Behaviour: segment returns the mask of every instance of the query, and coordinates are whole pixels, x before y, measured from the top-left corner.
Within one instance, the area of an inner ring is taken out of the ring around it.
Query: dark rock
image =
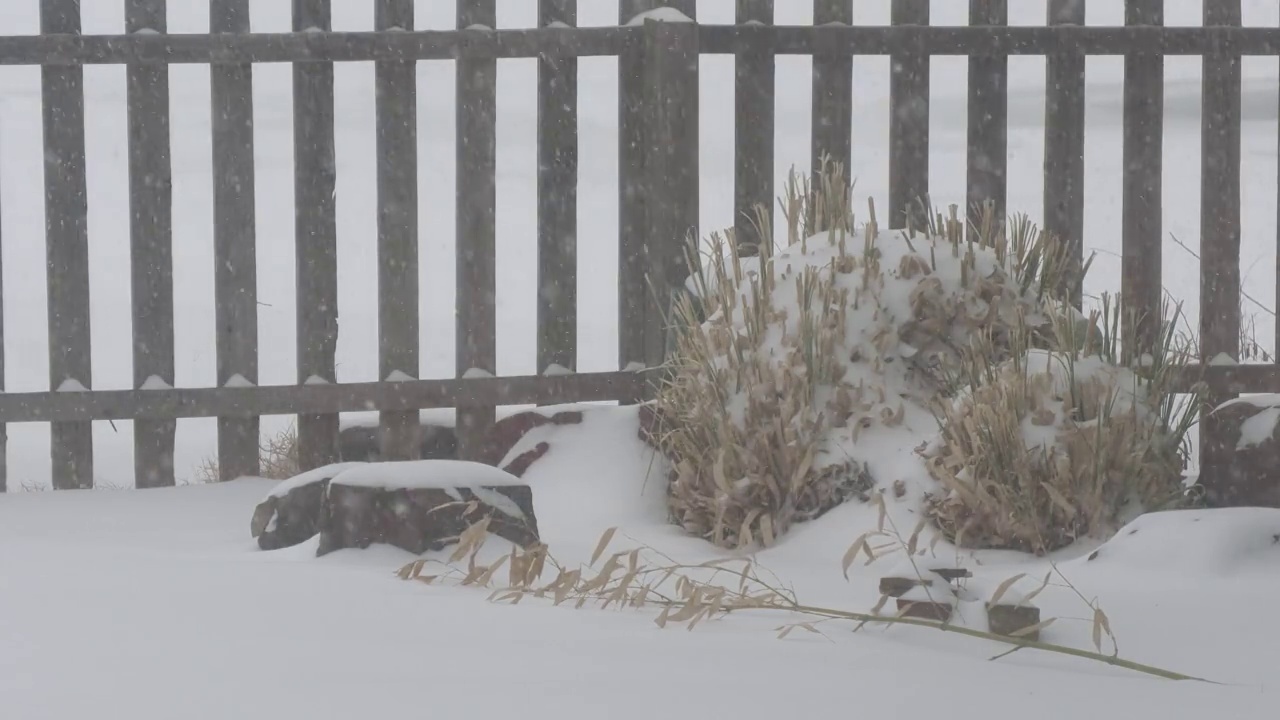
[[[529,450],[517,456],[502,469],[516,477],[522,477],[531,465],[546,454],[550,448],[549,444],[545,442],[541,442]]]
[[[917,578],[897,577],[883,577],[879,583],[879,590],[881,594],[897,598],[902,596],[917,586],[928,586],[932,585],[932,581],[927,579],[923,581]]]
[[[325,494],[331,479],[353,465],[346,463],[326,466],[302,474],[284,482],[280,487],[288,487],[284,492],[278,490],[256,507],[251,523],[251,533],[258,541],[259,547],[265,551],[294,546],[311,538],[319,532],[319,520]]]
[[[1034,626],[1040,622],[1040,612],[1037,607],[1027,604],[999,604],[987,606],[990,633],[1006,636],[1016,636],[1022,639],[1033,641],[1039,641],[1039,629],[1028,633],[1016,635],[1021,631]]]
[[[1267,426],[1273,415],[1280,415],[1280,409],[1259,407],[1243,401],[1220,407],[1205,418],[1201,425],[1201,436],[1213,439],[1204,446],[1198,483],[1203,493],[1205,502],[1211,507],[1259,506],[1280,508],[1280,423],[1272,430],[1271,435],[1258,444],[1238,448],[1246,424]]]
[[[547,425],[563,425],[578,424],[583,421],[582,411],[564,411],[549,415],[530,411],[515,414],[498,420],[490,430],[481,448],[481,455],[476,460],[487,465],[498,466],[526,433],[535,428]]]
[[[461,532],[487,515],[490,519],[489,532],[526,549],[539,541],[538,531],[531,489],[526,485],[507,485],[447,488],[433,487],[396,488],[344,483],[339,479],[330,482],[320,515],[320,541],[317,556],[345,548],[365,548],[374,543],[389,544],[416,554],[441,549],[456,542]]]
[[[949,619],[953,611],[953,604],[944,602],[921,601],[898,598],[896,602],[901,617],[915,618],[945,622]]]
[[[352,426],[341,430],[339,437],[339,457],[345,462],[379,462],[383,460],[381,448],[382,439],[385,429],[380,426]],[[418,457],[409,459],[455,459],[457,455],[457,441],[454,429],[446,426],[424,424],[417,427]]]

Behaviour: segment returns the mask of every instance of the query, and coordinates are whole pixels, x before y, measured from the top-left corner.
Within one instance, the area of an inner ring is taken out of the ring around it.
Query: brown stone
[[[340,480],[330,483],[320,517],[320,541],[317,557],[342,548],[365,548],[375,543],[392,545],[416,554],[441,549],[456,542],[460,533],[487,515],[490,519],[489,532],[522,547],[528,547],[539,541],[531,489],[525,485],[507,485],[482,488],[482,495],[467,488],[398,488],[342,484]],[[481,499],[491,493],[500,494],[519,510],[515,517]]]
[[[324,497],[330,480],[349,465],[335,464],[304,473],[307,480],[298,485],[297,479],[285,482],[296,483],[295,487],[282,494],[273,494],[256,507],[251,522],[251,535],[257,539],[259,547],[265,551],[294,546],[307,540],[319,533],[319,520]]]
[[[517,456],[502,469],[515,477],[521,478],[533,463],[544,456],[550,449],[549,443],[541,442],[529,450]]]
[[[1270,437],[1259,444],[1243,448],[1237,448],[1244,424],[1259,414],[1276,412],[1269,408],[1259,407],[1245,401],[1219,407],[1201,423],[1201,436],[1212,439],[1204,445],[1198,484],[1204,492],[1204,500],[1212,507],[1258,506],[1265,507],[1280,507],[1280,423]],[[1258,419],[1265,421],[1265,416]]]
[[[481,456],[474,460],[493,466],[498,466],[519,441],[532,429],[546,425],[561,425],[578,424],[583,421],[583,413],[579,411],[563,411],[550,415],[529,411],[515,414],[498,420],[490,430],[481,448]]]
[[[883,577],[879,583],[879,590],[882,595],[898,598],[915,588],[919,586],[932,586],[932,580],[922,580],[918,578],[896,577]]]
[[[1020,631],[1036,625],[1040,622],[1040,610],[1033,605],[1025,604],[1002,604],[992,605],[988,604],[987,609],[990,633],[1006,636],[1014,636]],[[1017,637],[1033,641],[1039,641],[1039,629]]]
[[[939,621],[946,622],[950,617],[953,611],[953,604],[946,602],[923,601],[906,599],[899,597],[896,601],[900,616],[905,617]]]

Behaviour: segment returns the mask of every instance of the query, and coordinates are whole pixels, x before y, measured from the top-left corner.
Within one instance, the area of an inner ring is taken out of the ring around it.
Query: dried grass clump
[[[1066,546],[1080,537],[1109,535],[1133,515],[1179,502],[1183,494],[1181,475],[1187,451],[1186,436],[1196,417],[1198,390],[1189,402],[1177,402],[1176,386],[1193,356],[1175,336],[1172,322],[1164,323],[1154,353],[1134,355],[1135,343],[1121,337],[1120,309],[1104,297],[1103,310],[1092,314],[1090,327],[1102,326],[1077,339],[1074,325],[1058,323],[1053,350],[1026,349],[1027,336],[1016,337],[1014,358],[993,363],[989,345],[977,344],[964,355],[968,391],[940,409],[941,438],[925,452],[930,472],[947,493],[928,499],[928,513],[947,538],[958,546],[1014,549],[1042,554]]]
[[[900,332],[902,339],[919,351],[909,360],[936,392],[952,395],[964,386],[956,379],[963,371],[965,353],[975,339],[982,336],[991,364],[1011,359],[1022,335],[1034,347],[1051,347],[1054,325],[1071,321],[1082,335],[1085,318],[1069,304],[1093,260],[1090,256],[1081,268],[1074,265],[1074,244],[1036,226],[1024,214],[1013,215],[1005,225],[999,222],[991,202],[975,208],[975,221],[966,228],[958,216],[958,206],[951,204],[947,218],[935,211],[930,213],[929,237],[946,239],[941,248],[959,261],[961,294],[948,293],[944,280],[937,275],[936,243],[930,243],[927,267],[920,254],[904,257],[921,261],[901,264],[899,276],[926,275],[911,292],[912,319],[904,324]]]
[[[454,538],[458,543],[446,561],[422,558],[400,567],[395,574],[403,580],[429,585],[448,584],[491,590],[490,602],[515,605],[527,598],[582,609],[588,605],[619,610],[662,608],[654,621],[661,628],[682,627],[691,632],[701,623],[716,622],[740,611],[784,613],[792,620],[774,628],[781,640],[797,630],[823,635],[822,624],[850,622],[855,633],[872,624],[883,626],[900,625],[928,628],[1006,645],[1009,649],[989,659],[997,660],[1019,650],[1032,649],[1076,657],[1171,680],[1202,680],[1188,675],[1123,659],[1108,619],[1096,600],[1086,600],[1055,567],[1053,571],[1091,610],[1093,651],[1032,639],[1028,633],[1050,627],[1056,618],[1049,618],[1015,635],[1003,635],[945,622],[885,612],[888,596],[882,596],[876,606],[864,612],[805,604],[789,586],[751,557],[717,559],[699,563],[682,563],[648,545],[607,553],[618,529],[612,527],[601,536],[588,563],[575,566],[558,561],[547,545],[540,543],[525,549],[512,545],[510,551],[485,562],[480,554],[489,536],[487,515]],[[859,536],[841,560],[846,580],[852,564],[865,554],[867,565],[896,551],[905,553],[918,576],[922,571],[916,558],[927,553],[921,542],[922,523],[905,539],[891,523],[886,531],[887,516],[882,496],[876,495],[880,512],[879,530]],[[993,604],[1026,576],[1020,574],[1003,580],[990,597]],[[1022,596],[1026,602],[1048,586],[1052,574],[1047,574],[1038,588]],[[1104,640],[1111,645],[1111,653],[1104,654]]]
[[[823,412],[823,404],[845,373],[846,313],[851,301],[847,290],[838,287],[835,276],[861,267],[874,273],[873,227],[861,259],[846,251],[846,239],[853,222],[847,199],[849,188],[839,168],[827,167],[817,192],[793,179],[785,205],[792,239],[803,246],[810,233],[829,231],[828,242],[839,247],[838,260],[825,268],[804,267],[790,274],[771,263],[772,247],[754,248],[759,257],[742,258],[736,245],[719,233],[712,233],[709,270],[693,270],[697,299],[685,295],[675,304],[675,342],[670,377],[659,390],[656,406],[661,431],[652,439],[673,463],[674,470],[669,487],[669,506],[674,522],[692,534],[724,547],[743,547],[758,541],[768,546],[793,523],[813,518],[853,496],[866,493],[872,484],[865,466],[851,459],[836,461],[819,459],[829,430],[848,420],[848,414]],[[782,282],[794,284],[798,317],[787,317],[788,307],[776,305],[772,296]],[[782,359],[770,352],[770,334],[785,327]],[[760,228],[772,227],[767,213],[759,208],[756,221]]]
[[[267,435],[260,438],[259,477],[277,480],[284,480],[299,474],[301,470],[298,458],[296,429],[291,425],[274,435]],[[220,467],[216,456],[205,459],[196,470],[195,481],[201,483],[220,483]]]

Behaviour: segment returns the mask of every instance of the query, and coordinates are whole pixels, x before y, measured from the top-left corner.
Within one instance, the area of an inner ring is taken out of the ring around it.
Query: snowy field
[[[447,717],[646,718],[670,714],[748,718],[920,717],[1077,719],[1085,717],[1271,718],[1277,698],[1280,623],[1269,609],[1280,590],[1280,511],[1242,510],[1148,516],[1086,561],[1087,546],[1057,558],[1064,575],[1108,614],[1124,657],[1227,683],[1172,682],[1029,649],[991,663],[1004,646],[926,629],[821,625],[822,636],[798,631],[779,641],[775,627],[804,618],[764,613],[733,615],[694,628],[654,626],[657,611],[559,607],[529,597],[516,606],[486,603],[488,591],[402,582],[392,572],[414,556],[383,547],[313,558],[314,542],[265,554],[248,537],[248,516],[273,485],[243,479],[229,484],[156,490],[16,494],[0,502],[0,691],[5,718],[294,718],[405,717],[411,711]],[[648,475],[633,409],[591,411],[582,426],[535,429],[522,445],[550,439],[554,449],[524,477],[533,488],[542,536],[562,563],[585,563],[604,529],[619,526],[610,551],[650,544],[680,561],[700,562],[721,555],[667,525],[658,478]],[[894,558],[841,575],[841,555],[859,532],[876,524],[870,507],[851,503],[793,531],[782,544],[757,556],[808,604],[866,612],[876,601],[875,581]],[[1060,582],[1036,599],[1045,614],[1061,617],[1043,636],[1051,642],[1090,648],[1090,609]],[[1041,577],[1046,564],[989,552],[965,563],[987,587],[1018,572]],[[981,608],[961,605],[959,622],[981,627]],[[914,525],[895,508],[895,522]]]
[[[1049,643],[1092,649],[1091,600],[1107,612],[1122,657],[1222,683],[1172,682],[1029,649],[991,662],[1006,646],[925,629],[831,624],[776,640],[777,626],[804,618],[765,613],[736,614],[686,630],[655,627],[656,610],[573,610],[530,598],[515,607],[485,603],[486,591],[403,582],[392,573],[414,556],[384,547],[314,557],[314,543],[266,554],[249,538],[249,516],[273,484],[259,479],[140,492],[110,489],[133,485],[131,424],[95,423],[96,492],[12,492],[0,498],[0,718],[328,718],[409,716],[648,718],[665,714],[781,719],[785,717],[1037,717],[1263,718],[1275,715],[1280,631],[1280,511],[1243,510],[1145,515],[1105,545],[1082,544],[1046,560],[990,551],[963,559],[987,589],[1018,572],[1038,580],[1055,563],[1063,576],[1039,596]],[[728,556],[666,523],[661,470],[637,439],[634,409],[596,408],[581,426],[535,428],[512,453],[547,439],[554,449],[528,472],[543,538],[561,563],[586,564],[603,531],[618,526],[612,551],[647,545],[685,563]],[[47,390],[39,71],[0,67],[0,170],[7,391]],[[131,382],[124,68],[91,66],[86,73],[94,383],[96,389],[127,388]],[[212,191],[207,68],[172,69],[177,386],[214,384]],[[337,122],[340,334],[338,380],[375,380],[377,371],[373,66],[366,63],[337,66]],[[498,188],[498,372],[527,373],[534,369],[535,65],[527,60],[499,63]],[[295,382],[290,72],[286,65],[266,65],[255,70],[261,383]],[[450,62],[419,63],[422,377],[453,376],[454,71]],[[876,580],[895,560],[841,572],[842,557],[857,536],[877,525],[873,508],[853,502],[793,531],[757,559],[811,605],[865,612],[877,601]],[[1274,307],[1278,63],[1271,57],[1245,60],[1242,274],[1248,294]],[[1088,60],[1086,248],[1100,253],[1085,292],[1115,291],[1119,287],[1122,59],[1109,56]],[[591,269],[616,266],[616,63],[608,58],[581,62],[580,264]],[[1196,250],[1199,222],[1200,60],[1167,60],[1163,229]],[[1010,62],[1009,208],[1041,218],[1044,60],[1017,57]],[[707,230],[732,224],[732,58],[702,58],[702,227]],[[965,60],[933,60],[931,190],[938,204],[962,200],[965,162]],[[887,200],[888,59],[856,59],[854,175],[859,202]],[[776,178],[808,165],[809,60],[779,58]],[[616,367],[615,278],[595,271],[579,273],[579,370]],[[40,489],[49,485],[48,426],[9,426],[10,489]],[[1164,251],[1165,285],[1197,323],[1198,262],[1170,240]],[[189,477],[215,447],[214,421],[180,421],[177,475]],[[85,33],[122,32],[122,1],[82,0]],[[37,33],[36,0],[0,2],[0,34]],[[169,0],[171,32],[207,31],[205,0]],[[372,29],[373,2],[333,0],[335,30]],[[252,0],[254,30],[288,30],[289,0]],[[532,26],[534,0],[498,0],[500,27]],[[453,3],[417,0],[419,27],[452,28]],[[581,25],[615,24],[617,0],[578,0]],[[1272,0],[1243,0],[1245,24],[1276,26],[1280,9]],[[1169,25],[1199,25],[1200,1],[1167,0]],[[1124,16],[1120,0],[1091,0],[1089,24],[1119,24]],[[934,0],[935,24],[963,24],[967,2]],[[700,0],[699,21],[731,22],[733,0]],[[1040,24],[1044,0],[1012,0],[1014,24]],[[778,23],[808,24],[810,2],[776,2]],[[889,1],[857,0],[858,23],[887,23]],[[1246,302],[1264,348],[1274,341],[1270,315]],[[958,623],[982,630],[981,607],[961,606]],[[917,521],[905,504],[889,511],[906,533]]]

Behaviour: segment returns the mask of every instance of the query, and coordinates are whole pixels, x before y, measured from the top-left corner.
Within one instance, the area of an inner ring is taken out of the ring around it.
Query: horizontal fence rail
[[[643,31],[640,27],[554,28],[493,30],[257,33],[204,35],[188,34],[74,35],[0,36],[0,65],[175,64],[212,64],[387,61],[605,56],[616,56]],[[1026,27],[862,26],[698,25],[700,54],[748,54],[763,44],[775,55],[885,55],[914,52],[932,55],[1038,56],[1071,53],[1094,55],[1123,55],[1135,52],[1163,55],[1227,54],[1269,56],[1280,54],[1280,28],[1216,26],[1202,27]]]
[[[1216,401],[1247,392],[1280,392],[1280,365],[1237,365],[1239,228],[1240,58],[1280,55],[1280,28],[1240,27],[1239,0],[1207,1],[1202,27],[1163,27],[1163,0],[1127,0],[1124,27],[1085,27],[1083,3],[1049,0],[1045,27],[1007,27],[1009,0],[971,0],[969,27],[929,26],[929,0],[894,0],[891,26],[852,26],[851,0],[813,0],[817,26],[773,25],[773,2],[738,0],[736,25],[627,21],[661,4],[694,16],[693,0],[620,0],[620,26],[577,28],[576,0],[538,0],[539,29],[496,29],[495,0],[457,0],[457,30],[414,31],[413,0],[375,0],[375,32],[331,32],[329,0],[294,0],[290,33],[252,33],[248,0],[210,0],[212,35],[165,34],[163,0],[126,0],[128,35],[80,35],[79,0],[40,0],[43,36],[0,36],[0,66],[41,66],[44,113],[51,392],[0,393],[0,462],[6,423],[51,422],[54,487],[92,486],[92,420],[134,420],[138,487],[171,484],[175,419],[218,417],[220,471],[225,479],[257,472],[260,416],[297,415],[303,466],[336,460],[338,413],[379,410],[386,458],[409,458],[418,409],[455,408],[461,457],[473,455],[501,406],[607,401],[634,403],[650,398],[670,344],[665,321],[685,279],[685,241],[699,234],[699,57],[734,55],[734,220],[744,253],[760,241],[744,214],[774,197],[775,59],[782,54],[814,57],[810,158],[850,165],[859,129],[853,126],[853,56],[890,56],[889,228],[921,227],[916,203],[929,200],[930,57],[966,56],[969,70],[965,201],[992,202],[1002,215],[1007,187],[1009,56],[1046,57],[1045,227],[1073,241],[1084,241],[1084,58],[1107,54],[1125,57],[1122,297],[1127,308],[1151,318],[1161,302],[1163,57],[1203,56],[1206,82],[1202,186],[1206,267],[1226,276],[1223,285],[1202,272],[1203,364],[1186,369],[1183,387],[1203,380]],[[83,65],[126,64],[129,80],[132,279],[136,390],[92,390],[89,356]],[[172,263],[171,167],[167,144],[142,141],[169,131],[167,66],[210,64],[212,81],[217,388],[173,388]],[[337,326],[334,62],[375,62],[376,109],[379,382],[334,383]],[[253,64],[292,63],[298,324],[298,385],[258,386],[254,200]],[[578,297],[570,287],[577,279],[578,94],[576,57],[618,57],[618,95],[619,371],[576,374]],[[496,367],[496,191],[497,59],[537,59],[537,363],[544,376],[491,377]],[[416,67],[418,60],[454,60],[457,85],[457,372],[465,377],[432,381],[413,378],[419,364]],[[1136,327],[1141,342],[1152,330],[1146,319]],[[1080,305],[1081,287],[1067,288]]]
[[[246,417],[264,415],[329,415],[341,412],[388,411],[503,405],[536,405],[637,399],[643,397],[648,380],[643,372],[622,371],[558,376],[514,376],[483,378],[238,387],[0,393],[0,417],[6,422],[74,422],[152,418]]]

